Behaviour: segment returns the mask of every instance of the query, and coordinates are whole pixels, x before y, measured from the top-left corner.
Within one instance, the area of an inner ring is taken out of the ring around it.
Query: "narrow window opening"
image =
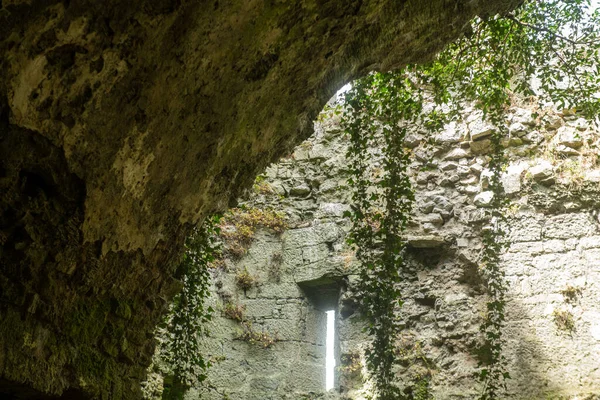
[[[334,388],[335,358],[335,353],[334,349],[335,343],[335,310],[326,311],[327,320],[326,341],[326,381],[325,390],[328,391]]]
[[[339,345],[335,330],[335,321],[337,310],[339,306],[339,299],[343,283],[343,278],[338,276],[321,276],[323,277],[298,282],[298,285],[305,294],[311,305],[310,310],[315,319],[318,324],[318,329],[313,330],[316,335],[314,338],[319,356],[318,361],[319,362],[317,375],[320,375],[319,384],[323,386],[323,378],[325,387],[313,389],[329,391],[337,388],[337,378],[335,370],[337,362],[336,357],[339,353]]]

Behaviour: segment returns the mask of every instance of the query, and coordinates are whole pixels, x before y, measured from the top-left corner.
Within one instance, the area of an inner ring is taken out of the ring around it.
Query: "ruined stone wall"
[[[282,234],[260,229],[245,253],[227,257],[213,268],[213,289],[210,301],[217,311],[202,351],[214,361],[207,382],[188,393],[188,398],[227,399],[307,399],[333,397],[363,399],[369,392],[360,355],[365,343],[353,290],[357,262],[344,240],[350,225],[342,213],[349,208],[348,164],[345,158],[346,139],[341,132],[334,112],[321,115],[314,137],[297,147],[294,153],[269,167],[242,204],[249,210],[274,208],[286,214],[288,227]],[[600,393],[600,234],[597,211],[599,201],[598,132],[571,112],[547,114],[527,105],[515,105],[506,116],[510,134],[505,141],[510,162],[503,176],[504,189],[511,200],[508,226],[510,245],[502,260],[509,285],[505,350],[512,379],[508,381],[507,399],[579,398]],[[478,265],[482,229],[488,222],[483,211],[489,201],[487,160],[489,127],[474,114],[469,120],[447,126],[430,144],[425,133],[415,127],[405,142],[412,152],[411,175],[416,194],[413,218],[407,234],[409,267],[404,273],[402,318],[404,328],[398,338],[403,358],[396,375],[407,393],[429,392],[435,399],[475,399],[481,387],[473,376],[478,363],[479,327],[485,307],[486,296]],[[324,394],[324,309],[329,308],[318,301],[340,287],[336,310],[338,335],[336,393]],[[245,322],[251,322],[253,329],[274,340],[266,345],[243,340]],[[236,305],[242,314],[242,322],[233,320],[226,304]],[[253,283],[244,291],[237,282],[246,270]],[[373,164],[371,173],[381,173],[379,166]]]
[[[441,0],[297,1],[291,2],[255,0],[242,1],[120,0],[2,0],[0,4],[0,269],[0,392],[4,393],[4,380],[57,395],[70,388],[98,398],[136,398],[154,347],[152,331],[178,287],[172,276],[188,229],[212,211],[225,209],[268,163],[273,161],[312,133],[312,121],[329,97],[345,83],[372,70],[387,69],[426,59],[461,34],[472,17],[511,10],[520,0]]]

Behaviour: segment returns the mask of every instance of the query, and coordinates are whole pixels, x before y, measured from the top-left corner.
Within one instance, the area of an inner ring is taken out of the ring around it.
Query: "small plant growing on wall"
[[[236,286],[241,290],[246,291],[250,289],[256,285],[256,278],[249,273],[246,267],[238,271],[235,278],[236,282]]]
[[[224,256],[223,258],[223,253],[221,248],[219,248],[214,254],[214,259],[209,264],[208,262],[207,268],[212,269],[218,269],[225,270],[226,268],[226,264]]]
[[[577,299],[582,293],[582,288],[573,286],[569,285],[568,284],[565,288],[560,291],[561,294],[567,303],[574,303]]]
[[[360,353],[355,351],[353,352],[345,353],[341,355],[340,360],[340,365],[338,369],[344,380],[352,381],[361,380],[362,382],[362,365]]]
[[[230,301],[225,304],[223,311],[224,315],[228,318],[241,323],[244,319],[245,306],[238,304],[234,303]]]
[[[575,331],[575,327],[574,316],[570,311],[566,310],[554,310],[552,314],[555,325],[558,330],[564,332],[571,334]]]
[[[225,241],[227,252],[235,258],[240,258],[245,254],[255,235],[257,228],[262,227],[270,230],[280,235],[288,226],[285,214],[269,209],[265,210],[256,208],[234,208],[227,212],[222,219],[219,225],[220,229],[220,237]]]
[[[277,336],[264,331],[258,332],[260,331],[255,330],[251,322],[246,321],[242,323],[243,329],[241,333],[237,339],[242,340],[251,344],[258,345],[263,348],[271,348],[278,340]]]
[[[313,147],[313,143],[307,140],[306,140],[300,144],[299,147],[307,151],[312,149]]]
[[[253,192],[257,194],[262,194],[266,195],[275,193],[274,192],[274,190],[272,186],[267,182],[266,181],[264,176],[259,175],[255,180],[255,181],[252,187]]]

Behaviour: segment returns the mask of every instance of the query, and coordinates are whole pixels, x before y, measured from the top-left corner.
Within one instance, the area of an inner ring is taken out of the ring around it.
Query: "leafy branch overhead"
[[[535,98],[543,108],[549,106],[573,109],[590,119],[595,119],[600,109],[600,63],[598,51],[600,47],[600,11],[591,9],[590,0],[528,0],[512,13],[475,19],[466,34],[426,65],[410,65],[399,71],[372,74],[355,82],[345,96],[342,123],[351,140],[349,152],[351,176],[349,183],[353,189],[352,230],[349,241],[355,248],[362,267],[358,286],[368,333],[373,340],[366,352],[366,360],[378,397],[385,400],[402,398],[402,394],[393,381],[397,350],[394,342],[397,335],[401,296],[397,289],[404,263],[403,252],[405,245],[399,236],[406,227],[414,195],[407,175],[409,156],[402,146],[408,124],[419,124],[430,130],[438,130],[450,121],[460,119],[467,104],[476,107],[495,128],[491,137],[492,153],[489,166],[492,171],[490,186],[494,196],[488,212],[489,224],[483,231],[484,248],[481,255],[481,270],[486,279],[489,297],[486,316],[481,328],[488,357],[480,366],[479,377],[483,385],[480,399],[497,399],[509,375],[502,351],[506,284],[500,264],[500,255],[505,244],[502,225],[506,203],[500,179],[505,160],[501,143],[508,134],[503,115],[515,95]],[[383,168],[383,174],[368,174],[372,168]],[[374,152],[372,148],[383,148],[381,153]]]

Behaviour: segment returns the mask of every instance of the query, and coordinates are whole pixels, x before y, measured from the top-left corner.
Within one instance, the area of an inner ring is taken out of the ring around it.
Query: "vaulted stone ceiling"
[[[343,84],[373,69],[384,70],[424,60],[461,33],[470,17],[505,11],[517,5],[520,0],[383,0],[341,1],[309,0],[298,2],[268,0],[220,1],[151,0],[127,1],[2,0],[0,11],[0,322],[0,377],[44,392],[58,394],[70,388],[94,397],[135,398],[153,348],[152,331],[178,286],[173,276],[186,230],[208,213],[223,208],[265,167],[311,133],[313,119],[329,97]]]

